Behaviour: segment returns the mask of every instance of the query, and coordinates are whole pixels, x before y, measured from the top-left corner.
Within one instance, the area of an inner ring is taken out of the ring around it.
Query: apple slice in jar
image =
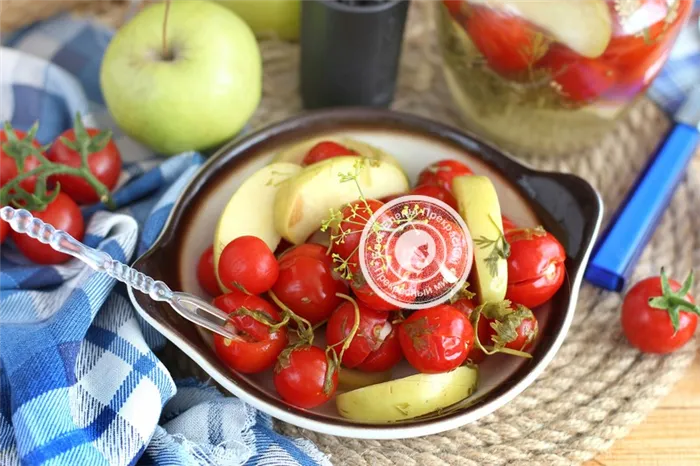
[[[471,4],[490,8],[504,13],[518,16],[552,37],[554,41],[563,44],[582,56],[590,58],[596,58],[604,52],[612,36],[613,26],[611,15],[606,0],[470,0]]]
[[[275,197],[281,184],[290,177],[300,172],[302,168],[298,165],[289,163],[273,163],[262,168],[244,181],[232,196],[222,212],[215,230],[213,245],[215,271],[218,279],[218,269],[219,259],[223,250],[228,243],[239,237],[247,235],[255,236],[263,240],[272,251],[276,249],[282,238],[275,228],[273,217],[273,207]],[[231,291],[222,285],[219,280],[219,287],[225,292]]]

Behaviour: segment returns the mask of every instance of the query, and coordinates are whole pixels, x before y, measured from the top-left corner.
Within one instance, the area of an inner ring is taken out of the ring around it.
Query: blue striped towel
[[[273,431],[271,419],[233,397],[225,397],[215,389],[194,381],[175,382],[153,351],[164,345],[164,338],[138,318],[122,285],[75,260],[53,267],[32,265],[6,242],[0,260],[0,465],[124,465],[133,464],[176,465],[305,465],[330,464],[329,460],[306,440],[286,438]],[[146,250],[158,236],[177,196],[204,160],[198,153],[187,153],[167,159],[154,157],[148,150],[121,134],[105,110],[98,83],[100,61],[112,33],[86,21],[60,17],[31,27],[3,41],[12,48],[0,48],[0,120],[10,120],[14,127],[25,130],[39,119],[41,128],[37,138],[45,145],[70,126],[76,111],[82,113],[87,124],[113,130],[125,164],[116,198],[119,209],[115,214],[94,206],[83,211],[87,221],[85,242],[127,263]]]

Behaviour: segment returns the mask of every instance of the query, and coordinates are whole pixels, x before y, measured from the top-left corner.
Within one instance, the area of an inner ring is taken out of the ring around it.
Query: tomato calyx
[[[667,311],[674,329],[674,337],[680,328],[680,312],[682,311],[694,314],[700,316],[700,306],[696,305],[685,299],[685,296],[690,292],[694,279],[694,271],[690,272],[678,292],[673,292],[670,286],[668,277],[663,267],[661,270],[661,278],[662,296],[650,297],[648,301],[650,307]]]
[[[493,345],[484,345],[479,338],[478,332],[475,332],[475,347],[490,355],[497,353],[503,353],[526,358],[532,358],[532,355],[524,351],[506,347],[510,343],[518,338],[517,330],[524,320],[534,318],[532,311],[525,306],[517,305],[513,310],[512,303],[508,300],[497,302],[489,302],[479,305],[470,316],[470,320],[474,328],[478,328],[479,322],[482,317],[491,320],[490,325],[495,333],[491,338]],[[537,328],[529,332],[523,347],[527,347],[537,336]]]
[[[5,122],[4,128],[6,132],[8,141],[3,144],[3,149],[9,156],[13,158],[18,168],[18,174],[4,186],[0,190],[0,205],[13,205],[32,211],[43,211],[56,197],[61,188],[59,183],[51,192],[47,188],[47,183],[50,176],[63,174],[76,176],[85,180],[96,192],[100,200],[110,209],[116,208],[109,190],[91,171],[88,162],[88,157],[96,147],[98,151],[105,146],[111,138],[111,131],[101,132],[93,138],[89,136],[83,124],[80,113],[77,113],[74,121],[75,143],[62,137],[61,141],[68,147],[77,151],[81,157],[81,167],[72,167],[50,161],[43,153],[48,148],[35,148],[31,142],[38,129],[38,124],[33,125],[23,140],[18,138],[9,122]],[[36,186],[34,192],[30,193],[20,187],[20,183],[24,180],[36,176]],[[26,159],[30,156],[34,156],[39,162],[39,166],[26,172],[22,172]]]
[[[491,216],[488,217],[499,232],[497,237],[494,239],[487,238],[483,235],[478,238],[474,239],[474,244],[482,249],[492,248],[491,251],[485,260],[488,266],[490,275],[495,278],[498,273],[498,262],[500,259],[507,260],[510,255],[510,246],[503,233]]]
[[[273,301],[282,311],[282,319],[276,326],[280,327],[283,325],[288,325],[290,320],[294,321],[298,329],[296,329],[299,339],[299,343],[311,345],[313,344],[314,336],[314,328],[308,320],[296,314],[278,298],[272,290],[268,290],[268,294]]]

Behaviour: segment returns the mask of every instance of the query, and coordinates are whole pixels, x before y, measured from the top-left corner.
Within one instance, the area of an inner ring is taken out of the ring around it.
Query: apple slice
[[[584,57],[595,58],[603,54],[611,39],[613,30],[613,23],[609,8],[604,0],[577,0],[573,1],[529,0],[470,0],[471,3],[501,10],[506,14],[514,14],[519,16],[553,36],[554,40],[565,45]]]
[[[474,252],[476,276],[478,295],[481,303],[502,301],[505,297],[508,282],[507,275],[507,260],[498,254],[505,249],[504,242],[501,209],[495,188],[490,180],[484,176],[469,175],[453,178],[453,192],[458,202],[460,214],[466,223],[474,242]]]
[[[395,158],[381,149],[360,141],[351,138],[331,136],[332,137],[320,137],[308,140],[288,148],[278,153],[273,160],[275,162],[287,162],[301,165],[303,160],[308,153],[310,149],[320,142],[327,141],[334,142],[354,151],[361,156],[390,163],[395,165],[400,168],[402,167]]]
[[[345,418],[370,423],[387,423],[415,418],[450,406],[469,397],[475,390],[478,380],[478,368],[468,366],[462,366],[448,372],[431,374],[422,373],[350,391],[336,396],[336,404],[339,414]]]
[[[397,194],[407,191],[409,187],[408,179],[401,169],[390,163],[352,156],[343,156],[325,160],[303,168],[301,172],[284,182],[275,196],[274,209],[274,223],[277,233],[293,244],[301,244],[321,227],[322,222],[328,218],[331,209],[339,208],[359,198],[361,194],[356,183],[351,181],[341,182],[341,175],[357,173],[357,183],[364,196],[369,199],[377,199],[390,195]]]
[[[223,250],[228,243],[241,236],[252,235],[261,238],[274,252],[281,239],[274,226],[273,213],[274,200],[281,184],[301,171],[301,167],[295,164],[287,163],[273,163],[262,168],[245,180],[232,196],[223,211],[215,230],[213,246],[215,269],[218,281],[218,269],[219,259]],[[219,282],[220,288],[225,292],[229,291]]]

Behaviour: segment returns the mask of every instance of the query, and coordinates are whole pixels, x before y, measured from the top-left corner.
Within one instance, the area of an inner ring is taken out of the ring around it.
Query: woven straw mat
[[[400,465],[405,466],[502,466],[575,465],[590,459],[607,449],[643,419],[671,389],[691,363],[696,352],[698,338],[674,354],[666,356],[644,355],[629,346],[622,333],[619,321],[621,295],[600,290],[583,284],[574,321],[567,338],[553,362],[531,387],[503,408],[473,424],[438,435],[406,440],[384,441],[356,440],[320,434],[278,422],[279,431],[292,436],[309,438],[328,454],[335,465],[360,466]],[[576,173],[592,183],[600,192],[606,207],[606,220],[622,199],[669,125],[668,118],[652,103],[641,99],[622,122],[593,149],[562,159],[532,159],[527,162],[542,169]],[[409,14],[394,109],[418,114],[453,125],[460,124],[443,80],[433,21],[433,2],[414,1]],[[700,158],[696,157],[653,238],[639,261],[633,280],[656,274],[663,265],[675,277],[684,277],[694,264],[700,263],[700,217],[692,207],[700,205]],[[257,128],[292,116],[302,110],[298,90],[298,45],[278,42],[261,42],[264,65],[263,99],[251,125]],[[171,346],[164,353],[165,362],[177,376],[194,373],[206,377],[183,353]]]

